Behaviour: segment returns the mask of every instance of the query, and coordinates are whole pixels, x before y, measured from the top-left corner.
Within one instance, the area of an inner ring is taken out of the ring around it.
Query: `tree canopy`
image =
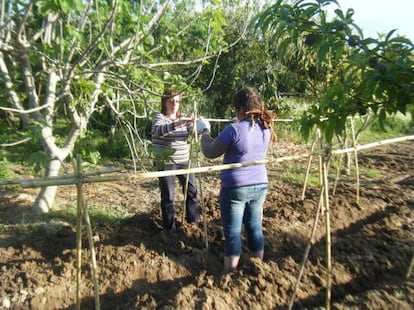
[[[310,108],[302,117],[302,132],[307,138],[312,128],[316,126],[320,128],[327,141],[331,141],[335,134],[341,134],[344,130],[347,117],[357,115],[363,115],[370,111],[379,116],[380,124],[384,121],[387,114],[399,112],[405,113],[408,106],[414,103],[414,70],[413,45],[410,40],[402,36],[392,36],[396,31],[392,30],[382,38],[365,38],[362,31],[353,20],[354,9],[343,12],[339,7],[334,10],[335,17],[328,20],[327,5],[339,5],[336,0],[298,0],[291,2],[279,0],[257,16],[257,26],[263,33],[271,36],[269,44],[289,71],[294,72],[303,80],[301,90],[313,103]]]
[[[110,1],[56,0],[20,1],[2,0],[0,38],[0,80],[3,86],[1,94],[3,100],[0,108],[19,117],[22,129],[33,128],[43,149],[38,152],[44,154],[46,176],[57,175],[62,163],[72,152],[76,142],[86,130],[93,115],[107,109],[118,119],[127,122],[135,117],[147,114],[158,107],[159,97],[165,87],[176,87],[191,94],[191,86],[205,63],[226,46],[221,29],[223,21],[221,8],[212,2],[203,10],[194,10],[197,1],[132,1],[118,0]],[[43,188],[35,204],[39,210],[47,211],[53,201],[56,188]],[[57,121],[66,120],[60,126],[60,135]]]

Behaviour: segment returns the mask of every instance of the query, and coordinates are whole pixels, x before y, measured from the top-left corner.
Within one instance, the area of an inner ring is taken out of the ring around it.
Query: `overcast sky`
[[[344,12],[349,8],[353,8],[355,12],[353,17],[356,24],[363,29],[364,37],[369,37],[378,38],[377,32],[387,33],[393,29],[398,29],[394,34],[404,35],[414,43],[414,0],[337,0]]]

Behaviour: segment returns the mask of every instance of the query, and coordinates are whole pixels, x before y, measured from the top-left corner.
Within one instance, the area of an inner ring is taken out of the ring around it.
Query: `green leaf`
[[[36,1],[36,5],[38,8],[39,13],[43,16],[47,16],[49,14],[58,12],[60,8],[56,0],[40,0],[40,1]]]
[[[323,61],[325,60],[328,53],[330,49],[330,42],[328,42],[324,41],[319,47],[318,54],[318,59],[319,61]]]
[[[29,165],[31,165],[35,173],[35,174],[39,174],[41,172],[45,170],[48,162],[48,157],[46,153],[42,151],[39,151],[32,153],[29,158]]]
[[[326,142],[330,145],[334,135],[334,134],[336,131],[336,120],[332,117],[326,121],[326,127],[325,125],[322,131],[322,135],[326,136],[325,137]]]

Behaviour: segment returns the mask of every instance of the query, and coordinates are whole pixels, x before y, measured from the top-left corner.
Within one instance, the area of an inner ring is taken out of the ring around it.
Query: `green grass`
[[[42,239],[50,235],[56,234],[58,232],[63,228],[69,226],[74,228],[76,225],[77,215],[76,206],[72,205],[66,205],[62,206],[56,206],[51,209],[49,213],[35,216],[36,217],[27,218],[23,215],[19,223],[13,224],[7,224],[0,223],[0,235],[7,234],[7,231],[11,232],[25,239]],[[118,226],[123,220],[132,216],[133,214],[126,212],[124,207],[111,205],[106,207],[100,206],[94,206],[89,209],[89,216],[92,227],[101,225]],[[84,225],[85,223],[84,218],[82,220]]]
[[[383,140],[397,137],[401,136],[410,135],[414,133],[414,129],[412,121],[412,116],[408,113],[405,115],[398,113],[392,116],[388,116],[384,123],[383,129],[378,122],[375,123],[361,134],[359,139],[359,143],[361,144]],[[358,128],[360,121],[355,121],[355,127]]]
[[[88,207],[89,215],[92,225],[101,224],[117,225],[123,220],[134,215],[126,211],[124,207],[115,205],[110,205],[100,206],[95,205]],[[66,205],[62,206],[57,206],[51,209],[47,216],[52,220],[60,220],[68,222],[74,225],[76,223],[77,211],[77,205]]]
[[[361,169],[361,172],[365,174],[366,174],[367,177],[370,178],[374,179],[379,177],[381,176],[381,172],[380,171],[376,169],[371,168],[369,169]]]

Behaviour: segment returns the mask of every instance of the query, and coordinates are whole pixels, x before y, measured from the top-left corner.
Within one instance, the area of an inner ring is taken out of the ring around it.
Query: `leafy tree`
[[[222,51],[218,58],[208,63],[200,74],[201,78],[195,82],[200,89],[206,89],[205,95],[209,104],[205,106],[205,112],[209,115],[216,117],[228,117],[232,116],[231,105],[231,101],[236,90],[246,85],[250,85],[255,87],[260,90],[267,102],[274,99],[277,94],[278,85],[277,80],[278,71],[274,69],[277,60],[273,59],[265,36],[255,30],[251,23],[251,17],[258,13],[262,5],[260,1],[252,1],[247,4],[240,1],[225,7],[225,23],[223,27],[224,36],[227,42],[237,42],[237,44],[229,45],[227,49]],[[215,76],[214,81],[210,77]]]
[[[326,9],[327,5],[338,5],[336,0],[298,0],[291,2],[280,0],[258,15],[256,21],[263,33],[271,35],[270,45],[276,49],[276,53],[289,71],[295,73],[303,82],[303,92],[313,102],[309,110],[302,116],[302,132],[306,139],[314,126],[320,127],[325,140],[330,143],[335,134],[340,135],[345,131],[345,124],[348,116],[361,115],[371,112],[378,116],[380,123],[384,121],[387,114],[392,114],[398,111],[405,113],[408,106],[413,104],[414,96],[414,70],[413,45],[411,41],[401,36],[393,37],[394,29],[379,39],[364,38],[363,33],[353,20],[354,9],[349,9],[346,13],[337,7],[335,17],[330,20]]]
[[[213,30],[220,29],[221,13],[214,5],[211,9],[199,12],[196,20],[192,19],[194,15],[186,14],[196,5],[195,1],[168,0],[152,1],[148,0],[138,1],[115,0],[111,1],[91,0],[55,0],[23,1],[2,0],[0,19],[0,80],[2,87],[0,109],[16,115],[20,118],[23,129],[36,134],[42,147],[41,151],[46,159],[45,176],[56,176],[65,160],[70,157],[76,143],[89,127],[91,116],[108,108],[120,122],[130,123],[137,115],[148,113],[158,104],[158,97],[166,85],[187,89],[194,78],[184,75],[189,72],[178,68],[185,66],[202,66],[223,44],[221,33]],[[51,186],[42,188],[33,206],[38,212],[47,212],[53,203],[57,188]]]

